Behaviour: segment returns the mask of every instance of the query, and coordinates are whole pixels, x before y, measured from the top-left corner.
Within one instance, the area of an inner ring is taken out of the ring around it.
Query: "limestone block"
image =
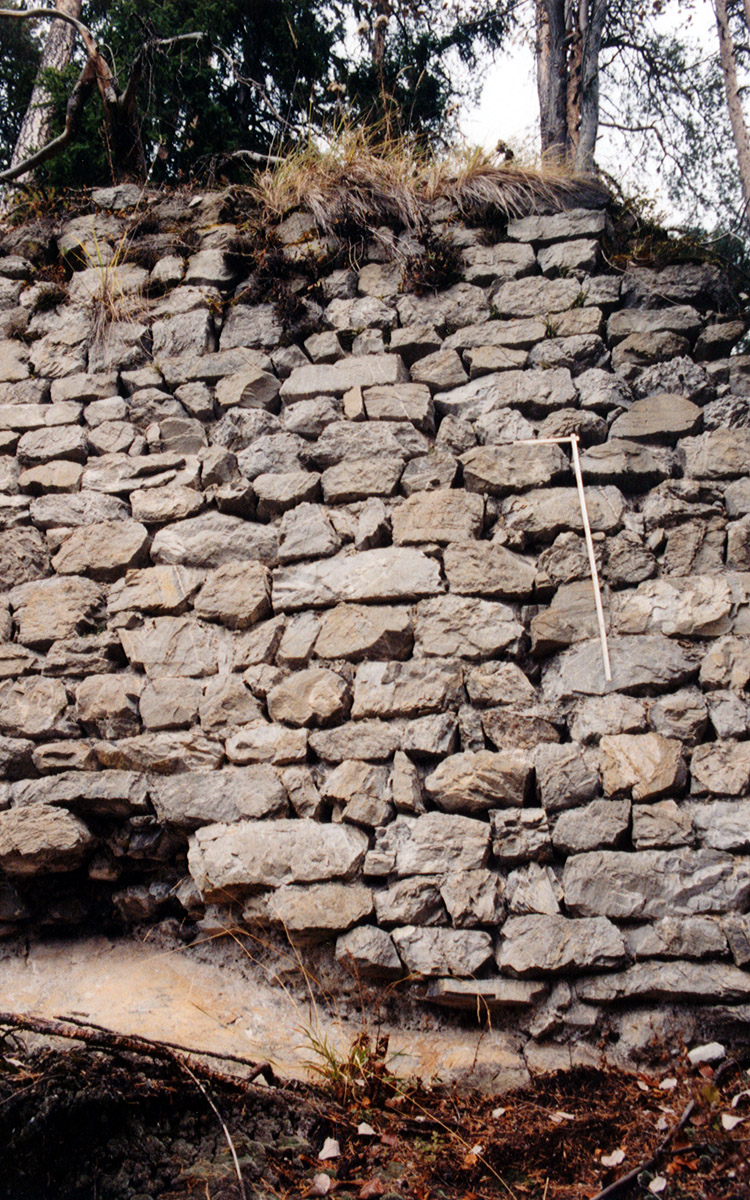
[[[393,722],[374,720],[359,720],[347,722],[335,728],[323,730],[312,730],[309,736],[310,747],[322,760],[329,762],[340,762],[347,759],[357,759],[375,761],[381,761],[389,758],[401,745],[403,734],[401,727]]]
[[[601,739],[600,747],[602,755],[601,771],[604,790],[608,796],[620,796],[629,792],[635,800],[646,800],[658,798],[666,793],[679,793],[684,787],[687,775],[680,742],[655,733],[607,735]]]
[[[739,690],[745,689],[750,681],[750,639],[728,636],[713,642],[707,650],[701,664],[700,675],[700,683],[705,688],[725,688],[730,687]]]
[[[544,862],[552,858],[552,845],[546,813],[541,809],[521,809],[504,811],[491,811],[490,818],[493,839],[492,848],[496,860],[504,866],[513,865],[531,860]]]
[[[279,380],[273,375],[256,367],[248,367],[247,369],[224,377],[218,383],[216,389],[216,400],[222,410],[236,406],[247,408],[263,408],[273,412],[278,410],[278,394],[281,386]]]
[[[496,446],[479,446],[470,450],[461,457],[466,488],[470,491],[502,496],[546,484],[560,482],[569,472],[569,462],[558,446],[545,445],[518,445],[511,448]]]
[[[324,498],[327,504],[342,504],[377,496],[389,497],[396,492],[403,469],[402,460],[376,456],[369,458],[357,458],[347,459],[325,470],[321,478]]]
[[[637,926],[628,930],[626,934],[626,942],[630,953],[635,959],[656,958],[676,958],[697,959],[722,955],[727,950],[727,938],[719,919],[710,917],[672,918],[667,916],[654,924]]]
[[[337,939],[335,953],[337,961],[346,969],[354,970],[358,977],[393,978],[402,974],[403,969],[390,934],[376,926],[362,925],[355,928]]]
[[[15,450],[19,460],[23,465],[34,466],[54,460],[62,460],[85,464],[88,452],[87,434],[84,428],[78,425],[71,425],[58,428],[45,428],[32,430],[22,435]]]
[[[147,614],[176,616],[185,613],[201,584],[204,575],[198,571],[180,566],[166,565],[128,571],[123,579],[116,581],[110,589],[108,599],[108,611],[112,614],[128,611],[137,611]]]
[[[324,470],[351,459],[388,458],[406,460],[428,453],[430,445],[427,439],[409,423],[395,422],[346,420],[329,423],[308,453],[309,460],[319,469]]]
[[[240,676],[236,674],[222,674],[211,677],[202,688],[202,694],[198,706],[198,716],[202,729],[207,733],[214,733],[220,730],[227,731],[237,726],[249,723],[263,716],[262,709]]]
[[[724,796],[739,796],[746,795],[750,789],[750,742],[722,742],[718,741],[696,747],[693,753],[691,763],[691,791],[695,794],[704,794]]]
[[[120,520],[92,524],[74,530],[64,541],[51,563],[58,573],[71,575],[88,574],[97,579],[112,580],[128,569],[143,566],[147,560],[149,537],[147,529],[137,521]]]
[[[518,752],[497,753],[483,750],[456,754],[444,759],[425,780],[425,791],[439,808],[447,812],[463,812],[471,814],[480,814],[495,808],[519,807],[523,804],[529,784],[532,770],[528,757]]]
[[[373,896],[378,923],[382,926],[408,925],[429,926],[446,924],[446,914],[439,888],[440,878],[422,875],[395,880],[386,887],[374,891]]]
[[[722,923],[733,959],[738,967],[746,967],[750,962],[750,915],[730,914],[722,919]]]
[[[458,461],[453,454],[436,449],[428,454],[411,459],[404,469],[401,479],[401,490],[408,496],[421,492],[451,488],[455,481],[458,470]]]
[[[9,876],[18,876],[70,871],[78,867],[94,845],[95,839],[84,823],[72,814],[62,809],[41,804],[0,813],[0,866]]]
[[[350,882],[345,884],[330,882],[303,886],[292,884],[283,886],[271,894],[267,902],[266,912],[272,922],[280,925],[288,936],[309,939],[325,938],[347,930],[372,914],[373,902],[371,890],[361,884]]]
[[[334,528],[326,510],[321,504],[302,503],[292,510],[284,513],[279,528],[279,542],[278,559],[282,564],[301,560],[328,557],[338,551],[341,546],[341,538]]]
[[[720,963],[703,964],[680,961],[663,963],[639,962],[623,972],[579,980],[576,993],[582,1000],[593,1003],[608,1003],[624,1000],[634,1001],[648,999],[685,1003],[691,1000],[709,1000],[714,1003],[725,1002],[746,1002],[750,996],[750,975],[734,966]]]
[[[468,541],[480,535],[484,516],[484,503],[482,497],[455,490],[441,489],[437,491],[420,491],[411,496],[392,510],[393,539],[396,544],[403,545],[416,544],[423,542],[444,544],[456,541]]]
[[[607,916],[616,920],[657,920],[665,916],[689,916],[743,909],[750,895],[750,865],[744,861],[714,850],[678,849],[674,850],[614,851],[596,851],[573,856],[566,861],[563,879],[566,907],[575,916]]]
[[[69,715],[66,690],[60,681],[44,677],[27,677],[16,681],[10,680],[0,686],[0,733],[23,738],[48,738],[52,736],[68,736],[74,732],[74,727]]]
[[[210,621],[217,621],[231,629],[246,629],[270,614],[270,576],[268,571],[260,562],[246,562],[227,563],[210,572],[194,601],[194,608],[197,616]]]
[[[431,1003],[444,1007],[473,1012],[489,1010],[493,1012],[508,1009],[523,1009],[532,1008],[544,999],[547,993],[547,985],[538,981],[492,978],[484,980],[437,979],[428,986],[425,998]]]
[[[611,692],[625,692],[638,691],[645,687],[661,691],[676,687],[688,682],[696,672],[696,665],[690,655],[675,641],[658,634],[648,636],[616,637],[608,639],[613,679],[608,682],[603,674],[600,639],[594,639],[565,651],[555,659],[545,671],[544,690],[547,699],[556,700],[584,695],[604,695]]]
[[[685,475],[689,478],[714,480],[744,476],[750,473],[750,429],[715,429],[695,437],[685,438],[680,442],[680,452],[684,455]]]
[[[505,893],[509,911],[516,915],[535,913],[554,915],[560,913],[560,902],[563,897],[562,889],[552,867],[533,861],[524,866],[509,872],[506,882]]]
[[[643,805],[632,805],[632,834],[633,844],[636,850],[664,849],[676,846],[692,845],[694,841],[693,824],[690,812],[671,799]]]
[[[389,385],[408,381],[408,373],[400,356],[395,354],[381,355],[368,355],[346,358],[332,364],[323,364],[295,367],[281,386],[280,399],[286,405],[302,400],[312,399],[322,394],[341,396],[352,387],[367,387]]]
[[[76,717],[83,725],[105,738],[115,738],[139,732],[138,700],[143,686],[143,679],[132,673],[121,673],[114,674],[96,674],[82,680],[76,688]]]
[[[692,433],[699,427],[701,420],[701,409],[681,395],[663,393],[639,400],[613,422],[611,429],[611,437],[648,442],[664,442],[673,446],[679,438]]]
[[[322,561],[278,569],[273,572],[273,605],[276,612],[294,611],[305,608],[326,607],[348,601],[384,602],[415,599],[421,596],[436,595],[444,590],[436,562],[417,550],[391,547],[355,554],[343,553]]]
[[[389,825],[375,832],[373,848],[368,855],[364,867],[365,874],[374,876],[393,875],[400,877],[415,875],[438,875],[444,871],[447,862],[455,872],[474,870],[484,867],[489,853],[490,829],[487,823],[469,817],[439,812],[431,812],[415,818],[400,816]]]
[[[710,804],[695,805],[692,809],[693,826],[701,845],[717,850],[730,851],[737,853],[747,853],[750,848],[750,801],[716,801]]]
[[[155,564],[179,564],[189,567],[216,568],[226,563],[254,559],[268,563],[273,561],[277,547],[277,533],[273,527],[262,525],[220,512],[208,511],[195,517],[180,521],[156,532],[151,549],[151,557]]]
[[[554,915],[533,914],[525,916],[512,916],[505,922],[497,955],[499,969],[512,975],[557,974],[579,972],[591,969],[610,969],[622,966],[627,962],[628,956],[622,935],[612,923],[604,917],[576,920]]]
[[[368,420],[411,422],[418,430],[428,435],[434,434],[435,428],[434,408],[428,386],[418,383],[411,383],[367,388],[363,394],[364,405]],[[391,348],[396,349],[394,332],[391,341]],[[401,334],[408,335],[410,330],[400,330]],[[412,340],[411,345],[413,351],[414,345]]]
[[[396,306],[402,326],[431,326],[441,333],[452,333],[463,325],[483,323],[490,315],[488,297],[482,288],[467,282],[456,284],[442,291],[421,296],[405,295],[398,298]]]
[[[446,549],[444,555],[444,567],[451,591],[463,594],[509,598],[526,598],[532,595],[536,578],[536,568],[533,561],[510,550],[505,546],[484,542],[477,543],[470,542],[452,543]]]
[[[544,275],[551,276],[559,274],[567,276],[574,272],[593,272],[597,266],[598,256],[598,241],[588,238],[582,238],[550,245],[539,250],[538,258],[539,266]]]
[[[458,703],[462,680],[461,664],[451,659],[438,658],[397,663],[364,662],[357,667],[354,686],[353,718],[406,716],[442,710]]]
[[[521,495],[508,497],[503,502],[501,511],[505,523],[511,532],[550,540],[565,530],[582,531],[583,525],[578,494],[576,488],[547,488],[538,491],[532,490]],[[614,533],[620,527],[626,508],[626,501],[619,489],[611,486],[601,487],[586,487],[586,498],[590,524],[593,532]]]
[[[120,630],[120,639],[125,653],[130,663],[143,669],[149,677],[170,676],[200,677],[215,674],[221,665],[228,663],[231,645],[225,632],[186,616],[145,618],[140,628]]]
[[[514,610],[509,605],[467,596],[449,595],[419,602],[414,611],[415,650],[417,654],[429,656],[454,656],[473,659],[494,657],[504,650],[514,652],[518,649],[524,628],[516,619]]]
[[[437,393],[434,398],[436,411],[442,415],[452,415],[472,420],[504,408],[519,408],[528,417],[542,417],[567,405],[575,405],[576,391],[569,369],[561,369],[533,371],[509,370],[480,377],[449,391]]]
[[[496,662],[488,662],[465,669],[465,683],[471,703],[481,706],[503,704],[526,707],[535,701],[536,691],[524,672],[516,664]]]
[[[504,918],[504,904],[503,900],[504,882],[501,876],[496,872],[484,869],[464,872],[451,872],[445,876],[440,884],[440,894],[455,928],[471,928],[481,925],[498,926]]]
[[[646,446],[639,442],[611,436],[607,442],[587,448],[581,456],[581,468],[585,479],[604,484],[618,483],[629,491],[640,490],[670,477],[674,471],[674,454],[668,447]]]
[[[586,209],[571,209],[564,212],[547,216],[534,215],[510,221],[508,227],[508,238],[523,242],[535,242],[543,244],[570,239],[585,237],[597,237],[606,231],[608,218],[604,211]]]
[[[190,872],[205,901],[224,900],[229,896],[240,896],[258,887],[281,887],[285,885],[325,882],[338,879],[352,879],[359,870],[367,849],[368,839],[365,833],[349,825],[321,825],[314,821],[282,818],[270,821],[240,821],[229,825],[220,823],[204,826],[191,836],[188,858]]]
[[[186,775],[156,777],[149,783],[149,791],[159,822],[179,829],[191,831],[202,826],[218,823],[231,824],[241,821],[285,816],[288,810],[287,792],[276,771],[270,766],[261,764],[247,767],[231,767],[218,771],[195,771]]]
[[[307,743],[307,735],[305,729],[290,729],[261,720],[257,720],[240,727],[226,742],[226,755],[230,762],[237,764],[260,763],[266,762],[280,764],[302,762],[306,759]]]
[[[630,827],[631,804],[629,800],[617,801],[596,800],[583,807],[575,808],[562,813],[556,821],[552,834],[552,839],[555,850],[567,855],[600,849],[615,849],[625,841]]]
[[[444,391],[467,382],[468,378],[460,357],[455,350],[442,348],[421,358],[411,367],[411,378],[416,383],[422,383],[429,387],[431,391]]]
[[[223,757],[223,748],[221,744],[195,731],[176,731],[161,733],[148,733],[112,742],[97,742],[94,748],[100,763],[106,768],[163,774],[189,773],[195,771],[217,769]]]
[[[403,750],[421,758],[426,757],[444,756],[451,753],[456,747],[457,718],[454,712],[440,712],[403,722],[400,745]]]
[[[412,925],[394,929],[391,935],[400,957],[409,972],[418,976],[433,976],[450,975],[460,977],[472,976],[492,958],[492,942],[489,934],[479,931],[464,931],[436,928],[419,928]]]
[[[578,281],[569,279],[550,280],[545,278],[531,277],[503,283],[494,296],[493,304],[500,317],[538,317],[546,314],[562,312],[572,307],[578,299],[582,290]]]
[[[342,604],[326,612],[322,617],[319,634],[315,643],[315,652],[318,657],[326,659],[347,659],[352,661],[380,659],[389,660],[407,658],[411,651],[413,639],[410,610],[405,607],[350,605]]]
[[[141,718],[146,729],[153,730],[178,728],[192,725],[198,720],[198,709],[202,691],[202,685],[200,680],[166,676],[149,680],[144,685],[140,696],[139,707]],[[102,731],[102,736],[112,738],[113,734]]]
[[[501,242],[491,246],[472,246],[460,252],[465,265],[463,275],[468,282],[483,285],[527,275],[533,272],[536,260],[532,248],[527,245]]]
[[[146,776],[130,771],[65,770],[42,779],[21,780],[13,785],[13,803],[18,808],[40,804],[56,806],[71,810],[75,813],[90,814],[95,817],[125,817],[149,812],[149,784]]]
[[[732,591],[727,580],[704,575],[694,575],[681,579],[667,579],[649,580],[639,585],[637,589],[624,595],[618,609],[616,624],[618,633],[628,634],[661,632],[669,636],[714,636],[729,631],[729,619],[733,605]]]
[[[519,712],[507,707],[483,710],[479,716],[481,730],[491,744],[499,750],[515,749],[534,750],[541,744],[559,742],[559,734],[557,729],[548,718],[552,713],[547,709],[541,708],[531,712]],[[480,746],[471,748],[484,748],[484,736],[481,736]]]
[[[233,349],[237,347],[270,349],[278,345],[282,334],[282,328],[276,316],[272,305],[269,303],[253,305],[237,304],[230,308],[220,339],[220,346],[222,351]]]
[[[345,679],[335,672],[324,668],[313,667],[307,670],[295,672],[270,690],[267,697],[268,712],[272,720],[285,722],[297,726],[326,724],[346,714],[349,698],[349,688]]]
[[[598,623],[592,585],[589,579],[562,585],[555,594],[549,607],[541,609],[531,622],[531,649],[536,656],[543,656],[564,648],[573,643],[589,639],[598,636]],[[602,597],[606,612],[609,607],[607,594]]]

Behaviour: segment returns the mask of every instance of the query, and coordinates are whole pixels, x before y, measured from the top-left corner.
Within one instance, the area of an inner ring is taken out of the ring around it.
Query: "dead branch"
[[[113,1051],[123,1051],[154,1059],[173,1062],[181,1067],[185,1067],[184,1055],[198,1055],[226,1061],[233,1061],[252,1068],[251,1074],[245,1078],[221,1073],[197,1061],[193,1061],[191,1069],[207,1080],[236,1087],[245,1087],[261,1076],[270,1084],[278,1084],[278,1080],[269,1062],[259,1064],[235,1055],[201,1050],[128,1034],[119,1033],[102,1027],[81,1022],[74,1018],[66,1017],[53,1020],[21,1014],[0,1012],[0,1026],[68,1039],[82,1041],[95,1048]]]
[[[0,172],[0,184],[9,182],[31,171],[64,149],[72,139],[78,127],[83,109],[96,81],[95,68],[90,58],[82,70],[67,102],[65,124],[63,132],[49,143],[14,166]]]
[[[644,1171],[650,1171],[657,1166],[674,1138],[686,1125],[695,1108],[695,1101],[691,1100],[684,1110],[677,1124],[668,1132],[651,1157],[645,1160],[629,1172],[616,1180],[594,1196],[592,1200],[611,1200],[618,1195]]]

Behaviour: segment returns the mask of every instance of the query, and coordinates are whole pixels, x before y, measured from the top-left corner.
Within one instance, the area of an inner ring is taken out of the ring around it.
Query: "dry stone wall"
[[[741,1025],[750,1001],[750,359],[729,353],[745,333],[717,267],[697,263],[613,272],[604,254],[611,225],[604,208],[471,222],[446,201],[434,206],[432,231],[455,248],[463,278],[421,295],[407,289],[421,245],[415,233],[378,228],[353,251],[319,235],[303,211],[278,226],[269,269],[246,248],[231,196],[147,196],[121,187],[94,194],[89,212],[5,230],[0,263],[0,772],[0,930],[179,917],[189,936],[227,915],[251,927],[283,928],[294,941],[326,941],[367,979],[399,979],[435,1006],[490,1012],[539,1041],[635,1036],[634,1013]],[[570,449],[540,440],[577,434],[608,624],[613,681],[605,678]]]

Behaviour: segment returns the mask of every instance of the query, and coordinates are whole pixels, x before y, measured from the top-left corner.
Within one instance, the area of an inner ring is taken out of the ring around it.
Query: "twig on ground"
[[[674,1138],[687,1124],[695,1108],[695,1101],[691,1100],[684,1110],[678,1122],[666,1135],[652,1156],[627,1173],[616,1180],[598,1193],[592,1200],[611,1200],[615,1197],[629,1184],[635,1180],[642,1172],[652,1170],[659,1162]]]
[[[217,1107],[208,1092],[199,1079],[185,1061],[180,1061],[180,1066],[190,1077],[203,1095],[222,1127],[232,1158],[239,1185],[241,1200],[247,1200],[247,1195],[237,1153],[230,1132]]]

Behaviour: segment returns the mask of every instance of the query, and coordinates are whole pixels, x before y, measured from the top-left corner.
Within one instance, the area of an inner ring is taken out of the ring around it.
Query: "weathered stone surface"
[[[123,579],[117,581],[110,589],[107,603],[110,614],[132,610],[155,615],[179,615],[185,612],[204,579],[201,572],[180,566],[165,565],[137,570],[128,571]]]
[[[224,756],[221,744],[194,731],[176,731],[167,733],[149,733],[122,739],[116,742],[97,742],[94,749],[102,766],[112,769],[163,774],[175,774],[217,768]]]
[[[559,741],[559,734],[556,728],[547,717],[553,714],[546,709],[536,709],[529,713],[520,713],[510,708],[497,708],[485,710],[478,714],[482,733],[493,746],[500,750],[513,749],[534,750],[540,743],[551,743]],[[484,737],[480,735],[479,746],[484,747]],[[547,711],[547,716],[541,714]]]
[[[352,718],[372,716],[377,717],[406,716],[442,710],[458,702],[462,679],[461,664],[449,659],[415,660],[405,663],[364,662],[356,670]]]
[[[149,537],[146,527],[135,521],[120,520],[93,524],[76,529],[65,539],[51,563],[59,574],[89,574],[95,578],[105,580],[112,580],[127,569],[142,566],[147,560]]]
[[[461,359],[455,350],[442,348],[437,351],[420,358],[411,368],[411,377],[414,382],[423,384],[429,387],[431,391],[441,391],[458,386],[468,381],[468,377],[464,369]]]
[[[384,926],[407,925],[430,926],[446,924],[446,914],[439,890],[440,878],[427,876],[414,876],[396,880],[386,887],[375,891],[373,896],[378,923]]]
[[[594,1003],[607,1003],[619,1000],[637,1000],[650,999],[685,1002],[691,1000],[711,1000],[715,1002],[747,1001],[750,996],[750,978],[747,972],[726,964],[717,963],[705,964],[677,961],[654,964],[647,962],[637,963],[624,972],[578,981],[577,994],[581,999]]]
[[[201,828],[191,837],[188,859],[191,874],[204,899],[211,901],[244,894],[258,887],[279,887],[289,884],[326,882],[335,879],[351,879],[360,867],[367,849],[367,835],[349,825],[321,825],[309,820],[280,819],[271,821],[241,821],[231,824],[213,824]]]
[[[485,980],[454,980],[440,979],[429,985],[426,995],[428,1002],[444,1007],[475,1012],[487,1009],[491,1011],[532,1007],[546,997],[547,987],[543,982],[492,978]]]
[[[698,428],[701,420],[701,409],[683,396],[666,393],[653,396],[637,401],[612,423],[611,437],[648,442],[664,442],[673,446],[679,438],[692,433]]]
[[[458,460],[450,453],[435,449],[430,454],[416,457],[407,464],[401,477],[400,487],[408,497],[419,492],[451,488],[456,478],[458,470]]]
[[[638,926],[627,931],[626,938],[629,952],[637,959],[654,958],[698,958],[713,957],[725,953],[727,946],[727,938],[718,919],[710,917],[674,918],[666,917],[650,926]]]
[[[709,576],[695,575],[684,578],[651,580],[643,583],[633,592],[626,593],[619,607],[617,618],[617,631],[623,634],[649,633],[658,632],[672,636],[713,636],[729,631],[729,617],[734,603],[731,588],[725,580]]]
[[[444,590],[436,562],[419,551],[401,548],[384,548],[353,555],[345,553],[319,562],[275,570],[273,574],[273,604],[276,612],[293,611],[304,608],[326,607],[348,601],[374,601],[385,602],[437,594]]]
[[[203,676],[215,674],[222,664],[228,664],[229,646],[226,635],[212,626],[204,625],[192,618],[165,616],[145,619],[139,629],[121,629],[120,636],[125,653],[130,663],[142,668],[149,677],[170,676]]]
[[[705,794],[739,796],[746,794],[750,788],[750,742],[722,742],[718,741],[697,747],[693,753],[691,762],[692,790],[694,794]]]
[[[311,669],[294,673],[270,690],[267,697],[268,710],[272,720],[281,721],[297,726],[326,723],[343,715],[347,707],[349,689],[345,680],[335,672],[322,668]]]
[[[425,780],[425,791],[442,811],[477,814],[501,807],[521,806],[525,798],[531,774],[531,764],[524,755],[516,753],[499,753],[484,750],[476,752],[467,752],[447,757]]]
[[[590,447],[581,455],[581,468],[586,479],[601,483],[617,482],[628,491],[642,489],[646,486],[668,478],[673,474],[674,460],[672,451],[665,447],[645,446],[641,442],[611,437],[606,443]]]
[[[258,562],[226,563],[210,572],[194,601],[196,615],[206,620],[219,622],[232,629],[246,629],[270,614],[270,576],[266,568]]]
[[[373,420],[410,422],[423,433],[434,434],[434,411],[429,389],[423,384],[410,383],[368,388],[363,394],[364,405],[368,419]],[[406,335],[408,330],[398,331]],[[390,346],[394,348],[394,337]]]
[[[750,801],[717,801],[710,804],[695,805],[692,809],[693,826],[701,844],[712,849],[747,853],[750,848]]]
[[[680,444],[680,452],[684,455],[685,473],[687,477],[711,480],[729,478],[747,475],[750,471],[750,430],[740,429],[714,429],[699,436],[690,438],[684,438]]]
[[[609,366],[610,354],[600,336],[593,334],[566,337],[555,337],[546,339],[533,347],[528,356],[528,365],[535,369],[548,370],[565,368],[575,375],[579,375],[587,370]]]
[[[78,719],[89,732],[95,732],[105,738],[115,738],[139,732],[138,701],[144,681],[133,673],[112,674],[92,675],[81,682],[76,689],[76,714]]]
[[[633,844],[636,850],[662,849],[677,846],[691,845],[694,839],[692,818],[689,811],[672,800],[663,800],[652,804],[632,806],[632,834]]]
[[[481,925],[498,926],[504,918],[504,907],[503,898],[504,882],[498,873],[485,869],[458,873],[450,872],[440,884],[440,894],[451,918],[453,925],[458,928],[471,928]]]
[[[543,490],[532,490],[518,497],[509,497],[503,501],[502,512],[505,523],[511,531],[550,540],[564,530],[582,531],[583,525],[578,494],[576,488],[547,488]],[[587,487],[586,496],[589,520],[593,532],[613,533],[620,526],[626,507],[625,499],[617,487]]]
[[[22,464],[32,466],[55,460],[62,460],[82,463],[86,461],[88,447],[86,431],[79,425],[71,425],[58,428],[44,428],[30,431],[22,435],[16,448],[17,457]]]
[[[339,605],[323,614],[319,634],[315,643],[315,653],[319,658],[334,659],[348,659],[352,661],[380,659],[387,660],[408,658],[413,643],[412,624],[408,608],[402,607],[351,605]]]
[[[536,694],[535,689],[521,669],[513,663],[488,662],[467,669],[465,673],[465,684],[470,700],[479,706],[503,704],[526,706],[534,701]]]
[[[437,393],[434,398],[436,410],[440,415],[452,415],[469,420],[475,419],[504,408],[517,407],[530,417],[542,417],[562,406],[575,404],[576,392],[569,369],[560,368],[534,371],[509,370],[476,378],[470,382],[446,392]]]
[[[305,729],[290,729],[261,720],[256,720],[244,725],[226,741],[226,754],[230,761],[237,764],[258,763],[268,762],[280,764],[300,762],[305,760],[307,749],[307,735]]]
[[[617,801],[596,800],[581,808],[577,808],[561,813],[554,826],[552,840],[555,850],[567,855],[600,849],[614,849],[623,844],[629,831],[631,806],[629,800]]]
[[[449,862],[453,871],[468,871],[483,868],[489,852],[490,828],[485,822],[458,815],[436,812],[431,812],[415,818],[398,816],[390,825],[376,831],[373,847],[364,864],[365,875],[386,876],[436,875],[443,870],[445,863]]]
[[[463,325],[485,322],[489,316],[489,304],[487,295],[481,288],[469,283],[458,283],[443,291],[422,296],[406,295],[399,298],[396,305],[402,326],[419,325],[429,325],[440,332],[451,333]]]
[[[729,687],[741,690],[745,689],[750,681],[750,640],[736,637],[723,637],[714,642],[706,652],[701,664],[700,681],[704,688],[724,688]]]
[[[151,548],[151,556],[154,563],[175,564],[198,567],[217,567],[227,563],[254,559],[268,563],[274,560],[277,547],[277,534],[272,527],[256,524],[238,517],[209,510],[197,516],[174,524],[161,530],[155,535]]]
[[[408,373],[399,355],[367,355],[359,357],[343,359],[336,363],[295,367],[281,386],[280,395],[283,404],[290,404],[300,400],[312,399],[321,394],[327,394],[341,396],[351,388],[389,385],[408,381]]]
[[[84,815],[118,817],[147,813],[149,809],[148,798],[148,781],[145,776],[129,771],[66,770],[39,780],[23,780],[14,784],[13,801],[17,807],[40,804],[58,806]]]
[[[444,554],[444,566],[451,591],[466,595],[477,594],[483,596],[509,598],[526,598],[532,595],[536,578],[536,568],[533,561],[518,554],[501,545],[484,542],[450,543]]]
[[[632,309],[626,308],[612,314],[607,322],[607,331],[610,342],[618,342],[632,335],[650,334],[667,331],[691,336],[701,328],[701,317],[694,307],[686,305],[675,305],[670,307],[657,309]]]
[[[337,939],[335,953],[337,960],[346,968],[353,969],[362,977],[393,978],[403,973],[402,965],[390,934],[376,926],[362,924]]]
[[[563,652],[545,671],[544,695],[551,700],[580,695],[604,695],[610,692],[632,692],[646,687],[661,691],[687,683],[696,672],[696,665],[688,653],[674,641],[660,635],[609,638],[609,647],[613,678],[610,682],[605,679],[602,663],[600,641],[596,639]]]
[[[622,935],[610,921],[603,917],[579,920],[573,920],[560,916],[538,914],[508,918],[504,925],[497,960],[500,970],[517,976],[579,972],[591,969],[610,969],[624,966],[628,957]]]
[[[8,589],[45,576],[50,573],[49,556],[43,539],[36,529],[19,528],[0,532],[0,577],[3,581],[3,588]]]
[[[598,244],[595,240],[583,238],[557,244],[540,249],[538,256],[539,265],[543,274],[553,276],[559,274],[567,276],[575,272],[584,273],[595,269],[598,258]]]
[[[347,459],[323,472],[321,479],[324,498],[327,504],[342,504],[364,499],[370,496],[392,496],[396,490],[403,470],[402,460],[381,457]]]
[[[197,721],[199,703],[202,691],[202,684],[198,680],[167,676],[150,680],[144,685],[140,696],[139,707],[142,722],[146,729],[151,730],[169,729],[190,726]]]
[[[506,811],[491,811],[490,818],[493,839],[492,848],[496,860],[503,866],[532,861],[548,861],[552,856],[552,845],[546,813],[540,809],[519,809]]]
[[[563,897],[562,889],[552,867],[533,861],[510,872],[506,881],[505,896],[509,911],[516,915],[525,915],[531,913],[554,915],[560,913],[560,902]]]
[[[750,895],[750,865],[717,850],[653,850],[631,853],[624,851],[603,851],[586,853],[569,858],[565,866],[563,884],[568,911],[577,916],[606,916],[618,920],[657,920],[666,916],[694,915],[743,909]]]
[[[286,814],[288,807],[286,790],[274,769],[264,764],[242,768],[226,768],[220,771],[195,772],[177,777],[158,777],[151,782],[149,790],[159,821],[183,830],[193,830],[199,827],[220,822],[228,825],[243,820],[257,820]]]
[[[380,761],[388,758],[400,747],[403,735],[401,727],[395,723],[376,720],[361,720],[345,723],[329,730],[318,730],[310,732],[310,746],[319,757],[329,762],[338,762],[348,759],[358,759]]]
[[[456,541],[467,541],[480,535],[484,516],[484,503],[481,497],[454,490],[443,489],[436,491],[425,491],[416,493],[392,510],[393,539],[396,544],[404,545],[434,542],[444,544]]]
[[[541,485],[560,481],[569,471],[569,463],[559,447],[546,445],[535,446],[519,445],[509,450],[502,447],[490,446],[475,447],[461,457],[465,485],[468,490],[501,496]]]
[[[608,735],[602,738],[600,745],[602,756],[602,779],[606,795],[617,796],[630,792],[634,800],[648,800],[670,793],[678,793],[683,789],[686,779],[686,770],[680,742],[655,733],[637,734]]]
[[[511,221],[508,226],[508,237],[518,241],[529,242],[546,243],[584,237],[596,237],[606,231],[607,217],[604,212],[586,209],[571,209],[565,212],[547,216],[534,215]]]
[[[344,931],[372,914],[373,907],[372,894],[369,889],[360,884],[350,882],[345,884],[339,883],[320,883],[303,886],[293,884],[282,886],[269,897],[266,906],[266,913],[271,922],[280,925],[289,936],[314,939],[325,937]]]
[[[293,510],[285,512],[278,530],[280,539],[278,555],[279,562],[286,563],[307,559],[326,557],[336,553],[341,548],[341,538],[332,525],[327,511],[322,505],[303,503]]]
[[[494,296],[494,306],[499,315],[505,317],[537,317],[570,309],[575,303],[581,293],[581,285],[575,280],[562,279],[552,280],[531,277],[512,281],[502,284]]]
[[[0,733],[25,738],[40,738],[69,735],[74,731],[68,712],[68,702],[65,688],[58,680],[41,677],[31,677],[15,681],[10,680],[0,686]]]
[[[42,804],[0,812],[0,866],[9,876],[19,876],[50,872],[65,872],[77,868],[94,845],[95,839],[83,822],[66,810]]]
[[[414,628],[416,653],[429,656],[455,656],[470,659],[490,658],[505,650],[516,650],[523,633],[523,627],[516,618],[513,610],[509,605],[468,597],[451,595],[422,601],[415,607]]]
[[[435,928],[419,928],[412,925],[392,930],[392,938],[403,963],[412,974],[420,976],[434,976],[449,975],[461,977],[472,976],[492,958],[492,942],[489,934],[479,931],[464,931]]]
[[[553,598],[549,608],[543,609],[531,620],[531,649],[539,657],[564,648],[572,643],[592,638],[598,635],[598,622],[592,586],[589,580],[566,584],[560,587]],[[608,604],[604,596],[605,614]]]
[[[750,962],[750,915],[728,914],[722,921],[723,926],[732,956],[738,967],[746,967]]]

